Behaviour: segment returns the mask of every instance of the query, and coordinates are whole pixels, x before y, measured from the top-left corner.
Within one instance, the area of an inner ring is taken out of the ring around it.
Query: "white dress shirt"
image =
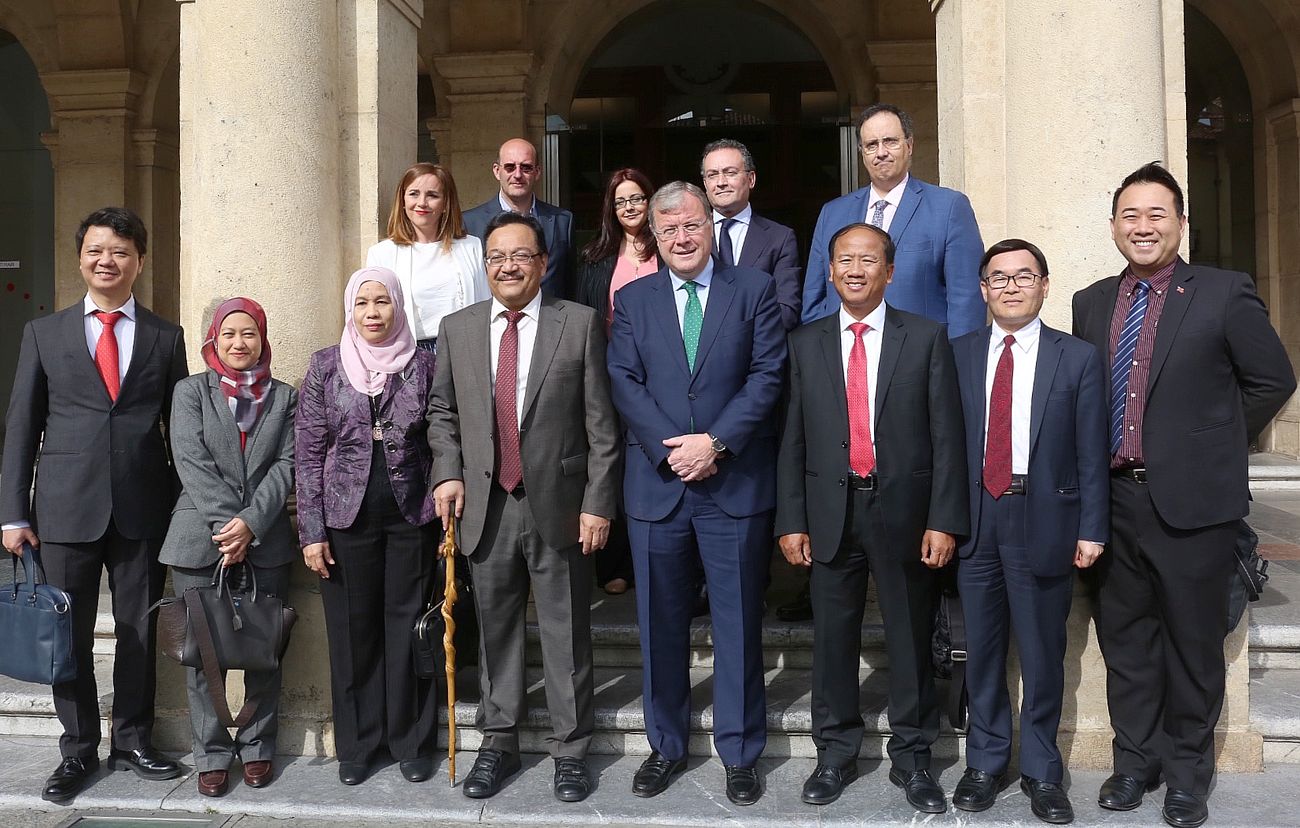
[[[859,322],[865,323],[870,327],[862,336],[866,354],[868,399],[870,408],[870,431],[874,448],[876,441],[876,421],[877,381],[883,337],[882,329],[885,321],[886,304],[883,300],[877,307],[861,320],[856,319],[841,306],[839,313],[842,367],[846,391],[848,386],[848,369],[851,349],[857,337],[849,327]]]
[[[115,310],[125,315],[114,324],[113,332],[118,344],[119,383],[123,380],[128,370],[133,353],[136,322],[136,301],[132,294],[123,305]],[[100,310],[88,293],[83,300],[83,321],[87,347],[92,360],[95,356],[97,344],[104,325],[93,313]]]
[[[911,176],[906,174],[904,179],[887,193],[881,195],[873,184],[869,188],[867,208],[863,221],[870,225],[875,203],[883,198],[887,203],[884,213],[881,227],[884,231],[889,232],[893,219]]]
[[[502,212],[517,212],[500,191],[498,191],[498,199]],[[523,214],[537,218],[536,203],[536,198],[534,194],[528,212]]]
[[[684,317],[689,296],[687,291],[683,287],[686,281],[670,270],[669,274],[675,302],[680,330],[684,330]],[[703,271],[693,280],[697,286],[696,294],[700,302],[702,316],[707,307],[709,289],[714,268],[713,260],[710,256]]]
[[[1013,347],[1011,470],[1013,474],[1027,474],[1029,458],[1032,397],[1042,322],[1036,318],[1014,334],[1015,340]],[[990,400],[997,366],[1005,346],[1004,339],[1008,334],[994,322],[989,342],[985,386],[985,410],[982,447],[987,447]]]
[[[524,316],[517,322],[518,340],[516,394],[516,407],[517,423],[522,420],[528,377],[538,329],[541,298],[540,291],[522,310]],[[509,310],[494,297],[491,302],[491,319],[489,329],[490,358],[492,386],[495,390],[499,349],[502,337],[508,326],[508,322],[504,314]]]
[[[714,224],[715,251],[721,251],[721,242],[722,222],[729,218],[734,222],[730,227],[729,233],[731,240],[735,261],[727,264],[738,264],[753,214],[752,205],[747,204],[743,210],[731,217],[724,216],[716,210],[711,211]]]

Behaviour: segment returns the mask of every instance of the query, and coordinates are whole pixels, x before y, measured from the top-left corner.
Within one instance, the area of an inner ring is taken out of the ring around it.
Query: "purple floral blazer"
[[[356,519],[367,488],[373,454],[370,400],[348,383],[339,360],[338,345],[314,352],[300,390],[295,433],[297,511],[299,539],[302,546],[327,541],[326,528],[347,529]],[[380,413],[389,478],[398,505],[405,518],[414,525],[424,525],[436,516],[430,486],[431,451],[426,438],[427,422],[425,415],[434,368],[434,356],[418,348],[404,372],[392,375],[380,398]]]

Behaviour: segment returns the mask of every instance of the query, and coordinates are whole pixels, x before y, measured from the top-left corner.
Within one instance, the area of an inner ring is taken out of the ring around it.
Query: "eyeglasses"
[[[662,241],[672,241],[680,232],[684,232],[688,236],[694,236],[707,226],[703,223],[694,222],[678,226],[672,226],[659,229],[655,231],[655,236]]]
[[[519,266],[525,266],[543,254],[539,253],[530,253],[522,251],[517,251],[508,255],[500,253],[491,254],[485,257],[484,261],[490,267],[498,268],[503,266],[508,260]]]
[[[999,290],[1006,288],[1012,281],[1018,288],[1027,289],[1033,287],[1038,280],[1044,278],[1039,274],[1027,271],[1023,271],[1015,274],[1008,274],[995,271],[987,276],[982,280],[990,289]]]
[[[617,198],[613,201],[613,207],[615,211],[621,210],[628,206],[637,207],[645,204],[648,200],[646,196],[642,195],[635,195],[625,198],[621,197]]]
[[[903,143],[903,139],[896,137],[887,137],[882,139],[869,141],[861,145],[862,152],[869,154],[875,154],[882,146],[887,150],[891,152],[899,150]]]
[[[721,170],[708,170],[703,173],[703,180],[707,183],[713,183],[720,178],[724,178],[730,180],[734,180],[738,178],[747,171],[735,167],[731,167]]]
[[[537,168],[535,164],[524,162],[526,163],[505,162],[498,165],[508,174],[513,174],[517,169],[525,175],[533,173]]]

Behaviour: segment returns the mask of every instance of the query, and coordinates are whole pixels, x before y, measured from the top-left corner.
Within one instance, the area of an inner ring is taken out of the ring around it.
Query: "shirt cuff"
[[[6,523],[0,526],[0,531],[8,531],[12,530],[30,528],[31,524],[27,521],[16,521],[11,523]]]

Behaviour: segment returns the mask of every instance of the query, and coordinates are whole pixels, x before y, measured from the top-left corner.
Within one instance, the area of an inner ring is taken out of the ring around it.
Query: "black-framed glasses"
[[[524,174],[531,174],[538,168],[535,164],[524,162],[525,163],[505,162],[498,165],[508,174],[513,174],[517,169]]]
[[[613,202],[613,208],[617,211],[629,206],[633,207],[637,207],[645,204],[648,200],[645,195],[635,195],[628,197],[622,197],[616,198]]]
[[[996,290],[1005,289],[1012,281],[1018,288],[1025,289],[1033,287],[1037,281],[1043,278],[1040,274],[1024,271],[1014,274],[1008,274],[996,271],[986,276],[982,281],[990,288]]]
[[[498,268],[503,266],[508,260],[519,266],[525,266],[543,254],[539,253],[532,253],[521,251],[517,251],[508,255],[500,253],[497,253],[486,256],[484,260],[488,266]]]

